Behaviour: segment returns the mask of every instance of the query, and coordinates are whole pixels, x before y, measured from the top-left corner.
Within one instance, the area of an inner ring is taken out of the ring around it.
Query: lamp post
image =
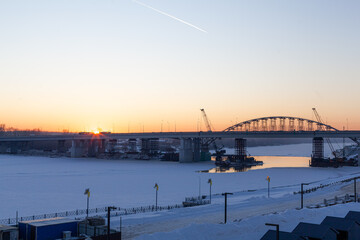
[[[154,187],[156,190],[156,206],[155,204],[156,208],[156,212],[158,208],[158,193],[159,187],[157,183],[156,182]]]
[[[276,228],[276,239],[279,240],[280,239],[279,234],[279,224],[265,223],[265,225],[270,226],[275,226]]]
[[[85,234],[87,234],[87,225],[88,217],[89,209],[89,205],[90,191],[88,187],[87,189],[85,189],[84,195],[87,195],[87,204],[86,215],[85,230]]]
[[[357,198],[356,187],[356,181],[357,177],[354,177],[354,202],[357,202]]]
[[[233,193],[230,193],[226,192],[221,194],[224,196],[225,196],[225,202],[224,217],[224,222],[226,225],[227,219],[227,195],[233,195]]]
[[[270,196],[270,178],[268,175],[266,179],[268,183],[268,199]]]
[[[117,209],[116,207],[112,206],[108,207],[107,208],[107,219],[108,217],[107,226],[107,240],[110,240],[110,211],[113,210]]]
[[[303,193],[304,195],[303,186],[305,185],[309,185],[309,183],[301,183],[301,209],[303,209]]]
[[[210,179],[212,178],[208,179],[208,182],[210,186],[210,205],[211,203],[211,193],[212,183],[212,179]]]

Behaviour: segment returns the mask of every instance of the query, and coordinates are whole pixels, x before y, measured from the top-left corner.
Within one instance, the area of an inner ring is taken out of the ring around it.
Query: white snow
[[[192,239],[205,240],[219,239],[226,240],[235,239],[250,240],[259,239],[270,229],[276,230],[272,227],[266,226],[265,223],[272,223],[279,224],[280,231],[284,231],[291,232],[299,222],[304,222],[320,224],[326,216],[331,216],[344,217],[350,211],[360,211],[360,203],[347,203],[319,209],[309,209],[297,210],[293,209],[277,214],[270,214],[263,216],[257,216],[245,219],[238,222],[233,222],[226,224],[191,224],[183,228],[164,233],[162,232],[138,237],[137,240],[183,240]]]
[[[196,171],[210,169],[215,166],[210,162],[183,164],[173,162],[126,160],[117,160],[34,157],[9,155],[0,155],[0,201],[1,205],[0,218],[14,217],[17,210],[20,216],[27,216],[35,214],[47,213],[86,208],[85,188],[91,188],[90,208],[113,205],[124,208],[151,205],[155,205],[155,193],[154,184],[159,183],[159,205],[180,204],[186,197],[199,195],[199,178],[201,183],[201,194],[209,194],[208,178],[212,178],[213,204],[199,207],[184,209],[176,209],[169,211],[128,216],[124,217],[124,225],[130,228],[140,224],[149,224],[148,232],[144,230],[143,234],[162,231],[172,231],[170,236],[163,233],[158,233],[155,238],[149,235],[144,236],[155,239],[187,239],[202,238],[192,235],[193,229],[205,229],[201,232],[213,240],[208,233],[214,236],[223,235],[227,229],[236,235],[242,233],[242,228],[255,224],[241,225],[246,220],[226,225],[220,224],[222,217],[223,201],[222,192],[233,192],[234,196],[229,197],[229,207],[234,209],[228,214],[230,220],[259,215],[272,209],[280,211],[298,206],[298,195],[293,195],[293,191],[299,191],[301,182],[313,182],[309,187],[336,181],[354,176],[360,175],[360,168],[354,167],[331,168],[281,167],[268,168],[236,173],[200,173]],[[249,152],[253,155],[267,155],[272,154],[286,156],[308,156],[311,151],[311,144],[299,144],[295,145],[249,148]],[[314,199],[321,201],[321,194],[330,194],[339,190],[340,186],[333,186],[311,194],[316,198],[319,194],[319,199]],[[289,212],[289,224],[295,222],[300,211]],[[301,158],[286,157],[288,158],[273,158],[273,162],[280,161],[297,161]],[[267,176],[271,177],[271,198],[267,199]],[[164,220],[168,225],[168,229],[159,229],[150,224],[158,222],[164,224]],[[246,221],[259,221],[259,228],[264,222],[251,218]],[[117,227],[119,222],[115,220],[113,224]],[[194,222],[203,223],[200,225],[193,225]]]

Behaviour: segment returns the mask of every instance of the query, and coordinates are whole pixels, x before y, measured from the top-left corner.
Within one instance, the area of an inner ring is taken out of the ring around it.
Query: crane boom
[[[208,132],[212,132],[211,124],[210,123],[207,116],[205,111],[204,109],[200,109],[202,113],[204,121],[206,125],[207,129]]]
[[[334,148],[329,138],[325,138],[327,143],[328,143],[329,146],[331,151],[334,156],[335,157],[337,158],[338,157]],[[320,115],[318,113],[316,109],[317,108],[312,108],[313,111],[318,122],[324,124],[322,120]]]
[[[222,150],[223,146],[219,148],[216,143],[216,138],[211,138],[210,140],[206,141],[205,145],[209,145],[209,143],[212,143],[215,150],[216,156],[217,159],[221,159],[221,155],[226,152],[224,151],[226,150]],[[202,113],[204,121],[206,125],[207,129],[208,132],[212,132],[213,128],[211,125],[211,124],[204,109],[200,109]]]

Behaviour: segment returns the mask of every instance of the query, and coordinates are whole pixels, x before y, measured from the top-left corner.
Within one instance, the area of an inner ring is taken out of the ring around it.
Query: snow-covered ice
[[[223,192],[233,192],[234,196],[229,199],[229,206],[235,206],[241,209],[252,209],[266,201],[275,201],[274,204],[284,201],[297,202],[298,196],[293,195],[293,191],[299,191],[300,182],[313,182],[310,187],[360,175],[360,168],[356,167],[329,168],[283,167],[268,168],[236,173],[203,173],[198,171],[211,169],[215,165],[211,162],[184,164],[173,162],[126,160],[111,160],[84,158],[55,158],[28,156],[0,155],[0,218],[15,217],[16,210],[22,216],[79,209],[84,209],[86,205],[85,189],[89,187],[91,192],[90,203],[90,208],[113,205],[124,208],[155,205],[155,193],[154,184],[159,183],[159,205],[180,204],[186,197],[199,195],[199,179],[201,194],[207,195],[209,191],[208,179],[212,177],[213,204],[189,209],[176,209],[172,211],[134,215],[125,217],[124,224],[128,226],[132,224],[147,224],[157,220],[172,221],[178,217],[189,215],[191,217],[205,215],[198,220],[205,225],[191,225],[187,227],[188,221],[184,221],[173,229],[180,228],[180,239],[193,228],[215,229],[219,228],[223,229],[232,228],[234,232],[240,232],[239,227],[236,223],[225,226],[219,225],[214,226],[206,214],[211,214],[216,220],[223,206],[223,199],[219,194]],[[249,148],[249,152],[253,155],[262,155],[303,156],[307,157],[311,150],[311,144],[297,144],[295,145]],[[267,199],[267,176],[271,177],[271,199]],[[326,189],[327,193],[338,190],[333,187]],[[248,212],[245,216],[252,216],[252,212]],[[174,240],[178,233],[173,232]],[[286,158],[290,161],[298,158]],[[159,239],[164,238],[159,232]]]

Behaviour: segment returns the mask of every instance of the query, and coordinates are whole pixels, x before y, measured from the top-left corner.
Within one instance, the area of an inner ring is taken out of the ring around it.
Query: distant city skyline
[[[358,105],[360,98],[360,14],[360,2],[355,0],[343,1],[326,0],[312,1],[273,1],[261,0],[257,1],[155,0],[90,1],[80,0],[47,1],[43,0],[27,1],[0,1],[0,77],[1,81],[0,108],[0,123],[20,129],[32,129],[39,128],[45,131],[92,131],[98,129],[115,132],[164,131],[188,131],[205,130],[199,108],[204,108],[216,130],[222,130],[236,123],[255,118],[282,115],[314,119],[311,108],[316,107],[325,122],[337,128],[360,129],[360,113]]]

